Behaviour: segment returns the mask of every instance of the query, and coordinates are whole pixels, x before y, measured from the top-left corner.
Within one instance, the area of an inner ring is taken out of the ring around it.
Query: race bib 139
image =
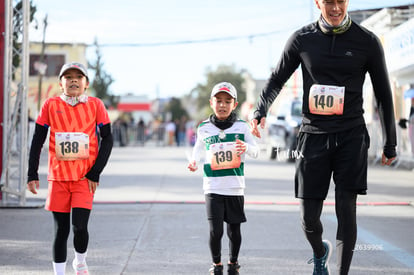
[[[240,167],[241,162],[241,158],[237,154],[236,146],[236,142],[224,142],[222,143],[218,143],[210,145],[211,159],[211,169],[214,170],[231,169]]]

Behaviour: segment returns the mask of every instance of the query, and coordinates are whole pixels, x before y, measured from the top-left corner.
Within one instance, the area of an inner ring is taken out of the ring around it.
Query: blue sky
[[[275,65],[287,38],[297,28],[316,19],[319,14],[313,0],[291,0],[287,1],[269,0],[213,0],[209,1],[187,0],[153,0],[149,1],[135,0],[75,0],[67,1],[45,0],[32,0],[37,7],[36,17],[40,24],[38,30],[32,28],[30,32],[30,41],[41,41],[44,15],[49,16],[45,42],[85,43],[92,44],[96,37],[100,45],[113,45],[101,48],[105,70],[116,80],[110,87],[114,94],[134,93],[138,95],[149,94],[150,98],[176,96],[186,94],[199,83],[205,83],[205,73],[207,68],[215,69],[219,64],[234,65],[238,70],[245,69],[256,79],[266,79],[269,75],[271,67]],[[349,10],[376,8],[397,5],[413,4],[414,1],[384,0],[350,0]],[[237,39],[214,42],[162,45],[170,42],[208,40],[234,37]],[[90,47],[87,53],[89,62],[94,60],[94,48]],[[140,45],[133,47],[114,46],[126,44]]]

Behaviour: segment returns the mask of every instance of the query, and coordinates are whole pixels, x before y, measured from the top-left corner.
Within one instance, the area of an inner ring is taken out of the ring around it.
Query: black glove
[[[398,124],[402,129],[406,129],[407,127],[408,120],[406,119],[400,119]]]
[[[386,158],[387,157],[389,159],[397,156],[396,151],[396,146],[394,145],[385,145],[383,149],[383,152]]]

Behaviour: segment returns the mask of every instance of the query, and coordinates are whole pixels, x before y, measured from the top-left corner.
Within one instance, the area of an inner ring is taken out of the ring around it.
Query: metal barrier
[[[25,206],[26,202],[25,196],[27,179],[28,131],[27,89],[29,65],[29,38],[28,31],[29,25],[30,5],[29,0],[23,0],[21,9],[16,9],[18,1],[6,1],[5,9],[4,58],[4,87],[3,91],[4,95],[3,110],[3,142],[1,183],[1,195],[0,206]],[[13,58],[17,57],[20,61],[18,66],[14,66]],[[15,13],[20,20],[13,20]],[[13,43],[13,38],[17,39],[17,43]]]

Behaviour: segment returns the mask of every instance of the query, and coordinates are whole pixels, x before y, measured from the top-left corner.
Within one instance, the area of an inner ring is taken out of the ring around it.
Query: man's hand
[[[382,165],[385,165],[390,166],[392,163],[396,158],[397,157],[388,158],[384,155],[386,154],[382,154]]]
[[[257,136],[255,137],[261,138],[261,136],[260,132],[258,128],[258,120],[256,119],[252,119],[251,124],[252,129],[251,131],[252,135]],[[265,128],[266,118],[264,117],[262,117],[260,121],[260,126],[263,130]]]

